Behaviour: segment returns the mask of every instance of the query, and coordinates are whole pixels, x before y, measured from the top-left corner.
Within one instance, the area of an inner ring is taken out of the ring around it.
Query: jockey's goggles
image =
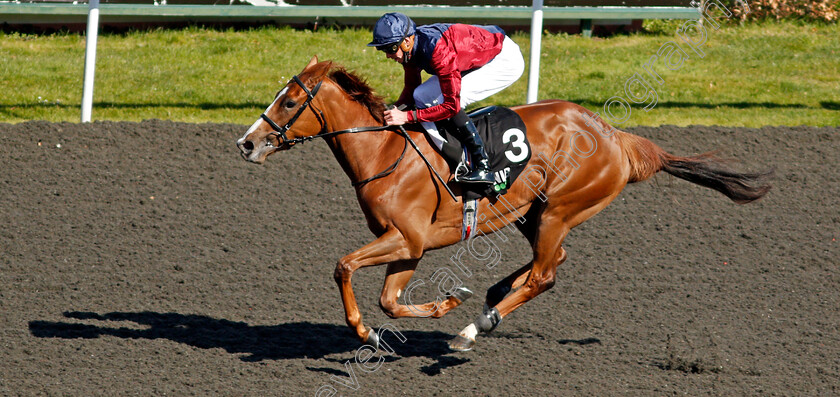
[[[398,51],[403,40],[401,40],[398,42],[384,45],[375,47],[377,50],[382,51],[386,54],[394,54]]]

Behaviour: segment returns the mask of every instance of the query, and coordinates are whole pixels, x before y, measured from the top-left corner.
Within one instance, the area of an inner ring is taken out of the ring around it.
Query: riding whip
[[[429,161],[424,155],[416,144],[401,124],[399,127],[401,131],[411,145],[423,160],[427,166],[433,173],[442,184],[454,201],[456,202],[458,201],[456,197],[447,184],[434,168]],[[401,110],[405,107],[404,105],[397,109]]]

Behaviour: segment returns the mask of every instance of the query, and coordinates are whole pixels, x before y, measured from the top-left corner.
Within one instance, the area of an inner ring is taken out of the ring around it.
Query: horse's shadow
[[[240,360],[247,362],[257,362],[265,360],[307,359],[320,359],[335,354],[353,352],[362,345],[350,334],[345,326],[299,322],[268,326],[253,326],[246,323],[213,318],[201,315],[187,315],[175,313],[141,312],[115,312],[103,314],[88,312],[64,312],[64,316],[70,319],[103,321],[110,323],[104,326],[70,322],[34,321],[29,322],[30,333],[38,338],[89,339],[108,336],[130,339],[166,339],[203,349],[220,348],[232,354],[241,354]],[[446,342],[450,335],[441,332],[401,331],[406,340],[401,343],[396,335],[388,335],[388,343],[400,357],[412,357],[421,356],[435,359],[445,367],[452,360],[442,356],[449,353]],[[330,361],[342,361],[332,358],[326,358]],[[391,361],[399,359],[388,357]]]

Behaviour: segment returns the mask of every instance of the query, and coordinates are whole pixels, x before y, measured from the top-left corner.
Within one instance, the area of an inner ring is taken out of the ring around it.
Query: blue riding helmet
[[[373,30],[373,41],[367,44],[367,46],[381,46],[400,42],[407,37],[412,36],[415,32],[416,24],[405,14],[395,12],[384,14],[376,23]]]

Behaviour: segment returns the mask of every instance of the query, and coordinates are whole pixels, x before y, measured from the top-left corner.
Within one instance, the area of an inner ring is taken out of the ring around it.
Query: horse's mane
[[[367,83],[367,82],[352,72],[346,70],[344,67],[336,66],[329,73],[329,78],[335,82],[340,87],[355,101],[365,106],[377,122],[384,124],[384,118],[385,104],[383,98],[375,94],[371,87]]]

